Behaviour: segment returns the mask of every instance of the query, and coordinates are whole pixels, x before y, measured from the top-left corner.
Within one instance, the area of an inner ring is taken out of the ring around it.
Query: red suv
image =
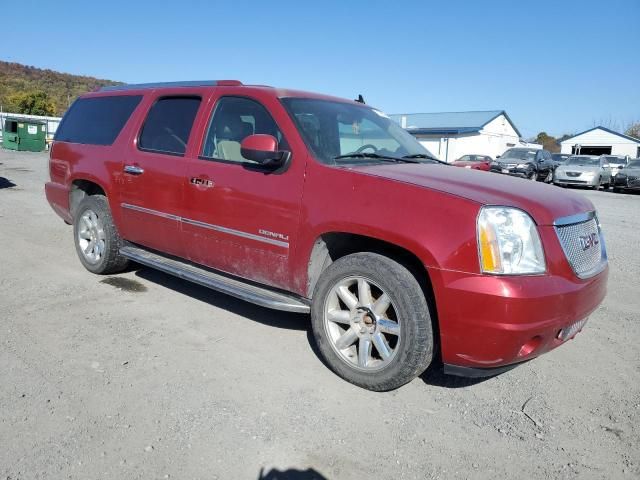
[[[311,314],[313,333],[323,359],[341,377],[364,388],[387,391],[412,380],[437,359],[448,373],[475,376],[495,374],[547,351],[574,337],[605,296],[608,271],[603,237],[593,205],[583,197],[551,186],[444,165],[382,112],[361,103],[304,92],[241,84],[236,80],[109,87],[80,97],[63,117],[50,153],[50,181],[46,185],[46,197],[55,211],[74,228],[74,242],[81,262],[91,273],[118,273],[130,260],[269,308]]]

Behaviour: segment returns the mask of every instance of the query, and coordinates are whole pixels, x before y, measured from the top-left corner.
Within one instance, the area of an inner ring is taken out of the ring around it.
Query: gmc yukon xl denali
[[[313,332],[321,357],[338,375],[359,386],[379,391],[397,388],[420,374],[434,361],[450,374],[476,376],[496,374],[559,346],[576,335],[605,296],[608,270],[604,241],[594,206],[582,196],[539,183],[448,166],[435,159],[423,146],[380,111],[357,102],[310,93],[243,84],[228,80],[110,87],[80,97],[63,117],[50,152],[50,180],[46,185],[46,197],[57,214],[73,227],[73,238],[80,261],[91,272],[105,275],[123,270],[130,260],[269,308],[310,314]]]

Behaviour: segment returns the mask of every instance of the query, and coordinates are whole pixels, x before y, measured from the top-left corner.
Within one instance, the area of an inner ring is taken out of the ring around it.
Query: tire
[[[123,242],[113,222],[108,202],[104,195],[92,195],[84,198],[80,203],[75,213],[73,225],[74,229],[74,242],[77,254],[84,267],[91,272],[97,274],[110,274],[124,270],[130,261],[119,254],[119,250],[122,246]]]
[[[422,290],[415,277],[404,267],[387,257],[372,253],[357,253],[340,258],[329,266],[321,275],[314,289],[311,312],[313,334],[320,354],[327,365],[338,375],[347,381],[363,388],[374,391],[388,391],[406,384],[422,373],[431,364],[434,348],[433,330],[428,305]],[[347,302],[343,301],[345,288],[352,293]],[[380,349],[380,335],[385,339]],[[368,284],[370,288],[363,287],[361,281]],[[381,300],[385,293],[387,302]]]
[[[538,178],[537,172],[536,170],[532,170],[528,176],[527,179],[533,181],[537,181],[537,176]]]
[[[613,187],[613,192],[616,193],[621,193],[622,191],[621,189],[617,187]]]
[[[552,184],[553,182],[553,171],[551,170],[550,169],[544,181],[545,183]]]

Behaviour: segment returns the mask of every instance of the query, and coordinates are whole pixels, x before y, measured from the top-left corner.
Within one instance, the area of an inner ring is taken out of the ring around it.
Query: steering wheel
[[[378,151],[377,147],[371,144],[365,144],[357,149],[355,152],[356,153],[362,153],[364,150],[368,149],[372,149],[374,154],[375,153]]]

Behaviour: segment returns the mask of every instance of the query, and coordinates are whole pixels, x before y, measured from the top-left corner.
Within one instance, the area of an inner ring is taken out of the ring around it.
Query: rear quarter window
[[[56,133],[54,140],[75,143],[107,146],[113,144],[129,118],[142,99],[142,96],[121,96],[113,96],[86,98],[81,98],[75,101],[64,117]]]

